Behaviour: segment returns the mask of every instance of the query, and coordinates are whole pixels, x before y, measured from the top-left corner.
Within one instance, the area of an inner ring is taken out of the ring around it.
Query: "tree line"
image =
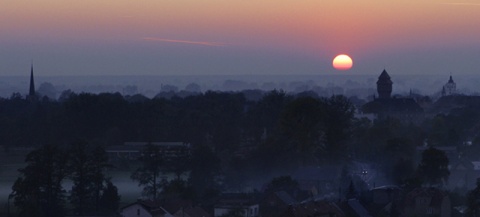
[[[148,99],[143,97],[123,96],[118,93],[106,93],[96,94],[67,92],[57,101],[45,99],[31,102],[16,94],[7,99],[0,99],[0,142],[7,152],[11,147],[26,146],[42,147],[46,144],[58,144],[57,148],[64,149],[79,140],[87,141],[90,145],[103,147],[121,144],[126,141],[179,141],[189,143],[193,146],[192,155],[176,164],[162,160],[156,163],[142,165],[131,176],[145,187],[152,197],[157,197],[159,193],[188,195],[198,198],[206,198],[218,189],[240,189],[262,177],[288,173],[301,166],[335,164],[347,164],[355,159],[375,164],[394,184],[402,184],[415,175],[415,148],[427,144],[434,146],[458,145],[465,154],[473,156],[480,151],[480,140],[471,134],[478,128],[480,112],[472,107],[458,108],[447,114],[432,115],[419,126],[391,118],[373,121],[354,117],[355,108],[350,99],[339,95],[323,98],[309,92],[292,95],[279,90],[263,93],[257,98],[250,97],[244,92],[208,92],[182,97]],[[154,180],[155,186],[142,184],[143,172],[158,169],[158,164],[163,169],[178,174],[176,180],[165,183],[163,179]],[[181,178],[185,171],[189,171],[188,181]],[[462,144],[470,137],[473,144],[467,146]],[[79,204],[84,204],[83,200],[78,199]],[[21,174],[26,175],[27,169]]]

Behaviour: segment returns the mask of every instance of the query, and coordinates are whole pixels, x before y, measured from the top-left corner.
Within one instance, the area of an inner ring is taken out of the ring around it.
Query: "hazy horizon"
[[[268,90],[281,89],[290,92],[299,92],[307,90],[320,90],[317,88],[330,89],[333,93],[364,98],[376,94],[376,82],[381,71],[377,75],[365,74],[348,75],[342,74],[322,74],[316,75],[312,74],[298,75],[197,75],[193,76],[179,75],[84,75],[44,76],[35,74],[35,84],[38,91],[42,84],[49,83],[53,85],[58,97],[62,91],[69,89],[77,93],[84,92],[96,93],[107,92],[119,92],[125,95],[130,95],[138,93],[151,97],[161,92],[162,85],[172,85],[178,88],[178,91],[184,90],[188,84],[195,83],[199,85],[202,91],[212,90],[217,91],[238,91],[252,89]],[[439,93],[444,84],[448,81],[450,74],[438,74],[434,75],[422,74],[411,75],[395,74],[387,69],[393,81],[393,94],[408,95],[410,91],[419,94],[431,96]],[[26,95],[29,85],[29,76],[0,76],[0,97],[8,97],[15,92]],[[477,85],[480,81],[480,75],[474,74],[451,74],[457,85],[457,89],[459,94],[479,95],[480,89]],[[129,91],[124,91],[129,88]]]

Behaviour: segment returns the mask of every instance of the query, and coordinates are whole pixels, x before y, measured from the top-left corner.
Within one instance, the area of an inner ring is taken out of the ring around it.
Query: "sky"
[[[480,74],[480,1],[428,0],[355,0],[163,0],[88,0],[76,1],[54,0],[1,0],[0,5],[0,76],[22,75],[29,74],[30,62],[34,62],[36,74],[41,76],[70,75],[227,75],[335,74],[379,74],[384,68],[391,74],[428,74],[446,76],[450,74]],[[331,65],[333,58],[340,53],[350,54],[354,63],[353,68],[347,71],[337,71]]]

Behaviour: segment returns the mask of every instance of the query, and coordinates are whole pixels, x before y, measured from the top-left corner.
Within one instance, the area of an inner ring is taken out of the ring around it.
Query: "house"
[[[144,201],[140,200],[121,208],[120,213],[121,217],[173,217],[173,215],[169,213],[156,202],[152,201]]]
[[[447,193],[439,189],[429,187],[431,188],[417,188],[412,191],[406,195],[404,203],[403,212],[403,216],[407,217],[412,216],[426,216],[451,217],[451,204],[450,199]]]
[[[214,217],[219,217],[232,214],[232,215],[236,215],[244,217],[259,217],[259,204],[258,200],[255,195],[243,194],[224,194],[218,201],[214,206]]]
[[[206,212],[203,208],[196,206],[198,207],[192,207],[182,208],[175,213],[174,216],[175,217],[211,217],[211,215]]]

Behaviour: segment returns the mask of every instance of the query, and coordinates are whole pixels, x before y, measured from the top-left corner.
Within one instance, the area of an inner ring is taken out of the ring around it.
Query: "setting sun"
[[[353,61],[352,60],[349,56],[344,54],[339,54],[341,55],[337,55],[333,60],[333,64],[332,62],[334,68],[338,70],[347,70],[351,69],[352,65],[353,65]]]

